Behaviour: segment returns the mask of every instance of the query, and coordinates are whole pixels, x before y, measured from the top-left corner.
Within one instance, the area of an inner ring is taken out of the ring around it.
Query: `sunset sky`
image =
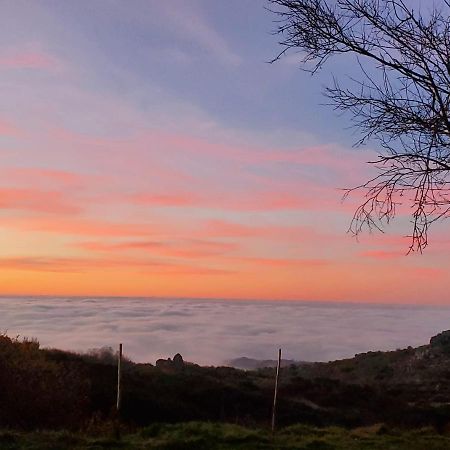
[[[274,64],[266,63],[279,52],[273,15],[265,9],[263,0],[170,0],[120,0],[40,1],[4,0],[0,24],[0,294],[152,296],[359,301],[364,302],[433,303],[450,304],[449,222],[436,226],[424,255],[408,255],[408,217],[400,217],[382,234],[362,235],[358,241],[346,233],[358,198],[341,203],[342,189],[365,182],[372,169],[365,163],[376,155],[370,148],[351,148],[357,137],[348,120],[325,106],[321,93],[332,74],[326,71],[313,78],[299,69],[299,55],[292,53]],[[334,75],[341,76],[349,71],[344,61],[332,61]]]

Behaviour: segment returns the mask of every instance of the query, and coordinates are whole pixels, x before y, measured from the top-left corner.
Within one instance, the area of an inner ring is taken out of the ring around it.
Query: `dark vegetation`
[[[83,449],[98,450],[106,448],[111,449],[198,450],[353,450],[448,450],[450,446],[450,437],[439,435],[430,428],[406,431],[396,430],[388,430],[382,425],[351,430],[336,427],[318,428],[305,425],[295,425],[281,429],[273,437],[267,429],[252,429],[230,424],[195,422],[179,424],[156,424],[125,435],[119,440],[106,436],[96,436],[64,431],[54,432],[25,432],[10,431],[0,432],[0,449],[5,450],[30,449],[37,450],[49,450]]]
[[[431,426],[439,432],[446,431],[450,422],[450,332],[432,338],[430,345],[389,352],[371,352],[358,355],[351,359],[332,362],[291,365],[282,369],[277,423],[281,427],[300,423],[323,427],[336,425],[351,428],[383,423],[387,426],[405,428]],[[87,430],[101,427],[113,420],[116,390],[116,365],[114,352],[109,348],[83,355],[51,349],[41,349],[37,341],[21,340],[0,336],[0,428],[28,429],[46,429]],[[274,368],[245,371],[227,367],[202,367],[176,359],[160,360],[156,366],[149,364],[137,364],[125,359],[123,374],[123,396],[121,418],[123,425],[131,429],[162,422],[171,423],[194,421],[222,422],[254,427],[266,427],[270,418],[274,375]]]

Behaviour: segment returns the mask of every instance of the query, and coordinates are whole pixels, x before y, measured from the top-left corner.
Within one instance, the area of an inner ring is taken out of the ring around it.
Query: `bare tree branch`
[[[350,53],[356,56],[360,71],[359,79],[350,79],[343,88],[337,81],[324,92],[335,109],[350,113],[353,123],[361,132],[360,145],[371,139],[379,140],[382,150],[377,161],[373,162],[379,171],[376,177],[348,191],[346,196],[356,190],[364,192],[364,200],[355,212],[349,230],[358,235],[364,228],[380,230],[396,216],[400,205],[410,206],[411,214],[411,251],[421,251],[427,246],[429,226],[438,220],[448,217],[450,213],[450,185],[448,179],[450,171],[450,0],[442,0],[441,8],[436,7],[422,14],[406,4],[405,0],[270,0],[273,12],[278,16],[276,33],[280,38],[281,50],[274,62],[292,49],[300,50],[304,53],[303,63],[308,63],[313,74],[324,67],[332,56]]]

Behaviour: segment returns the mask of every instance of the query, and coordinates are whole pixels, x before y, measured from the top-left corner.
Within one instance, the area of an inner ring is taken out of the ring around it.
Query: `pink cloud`
[[[54,168],[12,167],[6,167],[0,168],[0,207],[11,209],[33,211],[38,212],[73,213],[85,211],[92,207],[93,211],[100,206],[122,204],[121,195],[110,188],[112,183],[110,175],[92,175]]]
[[[245,192],[237,196],[229,195],[216,202],[218,208],[228,209],[240,211],[266,211],[289,210],[314,209],[322,209],[326,201],[311,193],[312,192],[298,186],[293,192],[279,191],[263,191]]]
[[[303,241],[317,234],[311,228],[300,226],[286,226],[264,225],[249,225],[221,220],[211,220],[204,223],[200,233],[205,236],[218,237],[235,237],[239,238],[260,237],[269,237],[282,240],[292,240]]]
[[[21,210],[44,213],[65,214],[72,214],[81,212],[82,208],[69,200],[60,192],[54,191],[42,191],[35,189],[26,189],[0,188],[0,209],[4,209]]]
[[[305,183],[300,181],[291,191],[283,190],[263,191],[252,189],[237,193],[232,191],[219,191],[217,186],[196,186],[199,192],[180,192],[176,187],[173,192],[159,193],[141,192],[125,197],[124,200],[138,205],[159,206],[167,206],[198,207],[216,209],[240,211],[267,211],[290,210],[321,210],[340,209],[339,195],[335,191]]]
[[[84,175],[70,171],[50,168],[18,167],[4,167],[0,169],[1,183],[12,183],[24,186],[53,186],[59,188],[80,188],[87,185],[92,185],[92,183],[96,181],[101,182],[102,180],[98,177]]]
[[[412,268],[411,271],[413,276],[417,276],[423,278],[428,279],[430,278],[447,277],[448,273],[448,271],[440,268],[424,267],[418,267],[416,268]]]
[[[193,194],[176,193],[172,194],[151,194],[142,193],[130,196],[130,200],[135,203],[144,205],[161,206],[188,206],[201,204],[201,201]]]
[[[66,148],[84,152],[93,164],[101,164],[112,177],[119,174],[122,192],[130,192],[130,182],[134,187],[134,193],[123,195],[123,201],[138,205],[161,206],[186,206],[239,211],[317,210],[354,211],[354,201],[340,202],[344,192],[336,189],[342,185],[354,183],[342,179],[355,172],[350,170],[357,161],[368,156],[358,152],[324,147],[286,150],[215,142],[181,133],[165,133],[158,130],[144,131],[124,139],[116,139],[88,136],[61,128],[53,128],[48,136],[54,146],[56,142],[64,144]],[[285,175],[286,166],[276,166],[273,162],[283,162],[299,166],[300,173],[295,177],[296,172]],[[334,177],[324,174],[314,177],[315,171],[323,169],[336,172]],[[201,156],[202,167],[200,175],[194,172]],[[195,165],[186,164],[187,159]],[[133,174],[132,178],[126,174]]]
[[[38,216],[40,217],[14,218],[6,218],[2,219],[1,226],[24,231],[32,231],[52,233],[63,235],[84,236],[121,237],[146,236],[151,236],[165,232],[170,232],[170,228],[165,226],[157,226],[153,224],[117,223],[119,222],[97,220],[93,219],[73,218],[69,220],[63,217],[54,216],[51,220]]]
[[[324,266],[330,264],[330,261],[325,259],[303,259],[281,258],[268,258],[246,257],[241,258],[237,258],[236,261],[258,265],[262,266],[273,267],[284,267],[307,268],[320,266]]]
[[[16,124],[11,121],[7,119],[0,118],[0,136],[17,136],[21,133],[19,129]]]
[[[205,164],[212,161],[222,161],[233,164],[232,168],[236,169],[236,163],[239,164],[238,168],[245,169],[247,164],[254,165],[265,165],[272,168],[276,162],[302,165],[309,167],[327,168],[348,175],[356,163],[360,165],[373,158],[373,153],[346,149],[332,146],[299,147],[287,150],[261,146],[242,144],[232,144],[221,141],[214,141],[184,133],[171,133],[156,129],[135,131],[133,135],[120,139],[91,136],[74,132],[66,128],[54,127],[49,132],[49,139],[71,145],[81,145],[88,151],[95,149],[99,152],[122,152],[126,149],[131,162],[134,156],[158,156],[159,158],[169,156],[172,161],[178,157],[186,158],[187,155],[203,156]]]
[[[394,251],[374,250],[368,250],[370,251],[365,251],[361,253],[360,252],[360,256],[383,260],[390,259],[394,259],[405,256],[407,252],[407,250],[406,249],[403,253],[400,251]]]
[[[138,138],[143,142],[151,143],[155,146],[165,148],[176,153],[181,152],[228,160],[233,160],[242,163],[261,164],[265,163],[272,165],[276,162],[322,167],[332,169],[342,174],[353,170],[356,163],[364,167],[364,163],[374,158],[375,154],[371,152],[332,146],[328,145],[303,147],[287,149],[280,149],[268,147],[242,144],[236,145],[213,141],[191,135],[178,133],[169,133],[158,130],[150,130],[144,133]]]
[[[0,53],[0,68],[9,69],[32,69],[55,70],[59,69],[61,67],[61,63],[53,56],[41,50],[35,46],[30,47],[32,48],[14,49],[9,49]]]
[[[117,242],[83,242],[75,244],[78,247],[89,251],[102,252],[129,252],[131,251],[146,252],[168,257],[195,258],[200,258],[223,255],[232,251],[236,250],[239,246],[235,243],[188,239],[176,241],[139,241]]]

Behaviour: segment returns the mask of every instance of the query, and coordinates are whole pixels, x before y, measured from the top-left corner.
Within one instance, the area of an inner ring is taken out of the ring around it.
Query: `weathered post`
[[[122,356],[123,346],[121,342],[119,345],[118,361],[117,378],[117,399],[116,406],[117,414],[119,415],[121,404],[121,382]]]
[[[281,349],[279,349],[278,354],[278,360],[277,365],[275,382],[274,397],[273,402],[272,419],[271,426],[272,432],[273,434],[275,429],[276,409],[277,398],[278,386],[279,378],[281,362]]]
[[[121,397],[121,381],[122,361],[122,357],[123,347],[121,342],[119,348],[117,366],[117,391],[116,408],[115,415],[113,423],[113,429],[115,436],[116,440],[121,440],[120,419]]]

